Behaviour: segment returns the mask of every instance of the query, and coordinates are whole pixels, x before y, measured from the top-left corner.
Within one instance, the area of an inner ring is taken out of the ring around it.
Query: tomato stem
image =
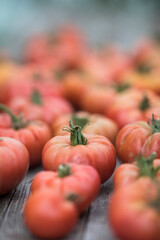
[[[67,164],[61,164],[58,169],[58,176],[61,178],[63,178],[67,176],[71,175],[71,170],[69,165]]]
[[[116,84],[114,87],[116,91],[116,92],[121,93],[119,92],[123,92],[131,87],[132,86],[128,83],[118,83],[120,84]]]
[[[0,109],[4,111],[9,114],[10,117],[12,122],[12,126],[15,130],[19,130],[18,129],[26,127],[28,124],[28,122],[24,122],[23,119],[23,118],[21,114],[18,116],[14,115],[12,111],[6,106],[2,104],[0,104]]]
[[[151,66],[150,66],[146,63],[141,63],[137,65],[136,69],[138,73],[142,74],[146,74],[151,72],[152,68]]]
[[[83,129],[85,125],[89,123],[89,122],[88,118],[81,118],[77,116],[74,114],[72,116],[72,120],[74,124],[79,126]]]
[[[82,127],[78,125],[74,125],[72,121],[72,119],[70,119],[69,122],[69,127],[63,127],[62,129],[63,131],[67,131],[70,132],[70,138],[71,144],[72,146],[81,145],[86,145],[87,143],[87,138],[85,137],[84,136],[81,131],[82,129]]]
[[[151,127],[152,131],[153,134],[157,132],[160,132],[160,120],[156,120],[154,114],[152,114],[152,119],[149,119],[148,122],[147,122],[150,127]]]
[[[145,95],[144,95],[139,105],[139,109],[142,111],[145,111],[146,109],[150,108],[150,103],[149,98]]]
[[[160,170],[160,166],[159,166],[155,168],[153,165],[153,160],[155,159],[156,155],[156,153],[153,153],[147,158],[141,155],[138,157],[136,159],[139,170],[139,176],[147,176],[153,179],[156,175],[159,170]]]
[[[43,104],[42,97],[42,96],[39,91],[35,89],[35,91],[34,89],[31,95],[31,102],[37,105],[41,105],[40,106]]]

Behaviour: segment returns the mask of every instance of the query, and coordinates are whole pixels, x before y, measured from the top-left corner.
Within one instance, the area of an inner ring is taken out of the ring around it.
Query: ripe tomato
[[[35,192],[34,194],[30,195],[26,202],[25,202],[23,215],[25,223],[28,228],[36,237],[48,239],[58,238],[63,237],[70,233],[75,226],[78,219],[78,215],[77,210],[75,206],[72,202],[65,199],[59,194],[55,192],[50,189],[44,189]]]
[[[9,116],[5,114],[0,114],[0,136],[9,137],[14,138],[20,141],[25,145],[29,152],[30,158],[30,166],[33,166],[38,164],[41,160],[41,156],[42,150],[45,144],[51,137],[51,132],[47,124],[43,123],[45,122],[37,121],[31,122],[27,121],[23,121],[22,116],[17,116],[12,113],[5,105],[0,104],[0,108],[6,111],[10,116]]]
[[[68,113],[72,112],[72,107],[68,101],[62,98],[54,97],[42,97],[40,93],[36,90],[31,94],[30,99],[29,99],[21,97],[16,97],[12,99],[11,100],[8,104],[8,105],[16,114],[20,113],[28,120],[41,120],[47,123],[47,124],[51,124],[57,117],[66,113]]]
[[[127,186],[123,188],[118,188],[113,194],[110,200],[107,216],[109,216],[110,225],[116,235],[119,239],[130,240],[143,240],[141,239],[150,240],[160,240],[160,224],[159,201],[160,185],[160,181],[158,184],[153,181],[149,178],[144,177],[140,179],[133,184]]]
[[[116,147],[118,159],[124,163],[131,162],[135,161],[135,156],[137,156],[141,153],[143,156],[148,157],[154,152],[156,153],[158,159],[160,156],[160,127],[159,120],[155,118],[153,114],[151,121],[149,119],[148,123],[143,121],[130,124],[127,125],[121,129],[117,136],[116,141]]]
[[[10,138],[4,137],[0,137],[0,195],[6,194],[8,192],[16,187],[22,180],[26,174],[28,170],[29,164],[29,154],[26,148],[20,141]]]
[[[152,179],[160,179],[160,159],[155,159],[155,154],[153,153],[147,158],[144,157],[140,155],[141,156],[136,157],[136,162],[133,163],[135,164],[130,164],[128,163],[120,165],[115,171],[113,177],[114,188],[122,187],[135,182],[136,181],[141,177],[146,176],[150,177]]]
[[[99,173],[101,178],[101,182],[105,182],[112,174],[115,168],[116,160],[116,155],[114,147],[110,141],[106,138],[102,136],[98,135],[86,135],[84,136],[81,132],[81,127],[77,125],[73,125],[72,121],[70,121],[70,128],[66,127],[65,129],[71,133],[70,138],[68,135],[62,136],[57,136],[48,141],[43,150],[42,157],[42,163],[45,170],[49,170],[56,171],[61,163],[74,163],[85,164],[93,166]]]
[[[63,132],[62,127],[67,125],[70,118],[71,119],[72,117],[73,122],[76,124],[80,124],[82,128],[82,133],[89,134],[94,134],[101,135],[107,137],[113,144],[115,141],[115,139],[118,132],[118,127],[116,123],[110,119],[99,114],[91,114],[87,112],[77,112],[72,115],[71,114],[67,114],[63,116],[58,117],[53,123],[52,126],[53,133],[55,136],[60,135],[65,135],[68,133],[64,131]]]
[[[136,89],[132,90],[122,94],[122,95],[117,96],[114,101],[110,104],[110,106],[106,108],[106,116],[110,118],[116,122],[120,128],[126,125],[127,124],[137,121],[144,120],[144,122],[147,118],[152,116],[152,113],[159,113],[160,109],[160,100],[158,96],[157,96],[153,93],[149,91],[141,91]]]
[[[64,196],[70,195],[71,196],[74,192],[73,199],[75,195],[75,203],[78,208],[79,211],[82,212],[86,210],[97,195],[98,195],[100,187],[100,178],[98,173],[93,167],[84,165],[74,164],[61,164],[58,169],[58,172],[48,171],[43,171],[37,174],[36,175],[33,180],[31,186],[31,192],[34,193],[35,191],[39,191],[39,189],[49,188],[59,193],[59,195]],[[77,200],[76,196],[78,196]]]

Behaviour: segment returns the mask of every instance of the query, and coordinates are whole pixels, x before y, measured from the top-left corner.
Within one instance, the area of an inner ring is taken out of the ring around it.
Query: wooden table
[[[22,215],[23,211],[24,200],[28,197],[30,190],[30,186],[33,178],[36,173],[44,169],[40,166],[34,169],[30,169],[28,173],[24,179],[17,188],[6,195],[0,198],[0,240],[34,240],[39,238],[34,238],[27,229],[24,224]],[[77,225],[73,232],[62,240],[116,240],[108,224],[108,221],[106,217],[106,211],[111,193],[113,189],[112,178],[102,185],[99,195],[91,205],[87,211],[81,216]]]

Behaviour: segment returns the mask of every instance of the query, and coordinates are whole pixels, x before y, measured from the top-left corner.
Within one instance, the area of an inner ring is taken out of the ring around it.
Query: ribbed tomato
[[[12,113],[5,105],[0,104],[1,109],[6,111],[9,115],[4,114],[0,114],[0,136],[14,138],[20,141],[25,145],[29,152],[30,160],[30,166],[33,166],[38,164],[41,160],[41,156],[42,150],[45,144],[51,137],[51,132],[47,124],[41,121],[35,121],[31,122],[23,120],[21,115],[17,116]]]
[[[116,155],[114,147],[110,141],[106,138],[102,136],[98,135],[86,135],[84,136],[81,132],[81,127],[77,125],[73,125],[72,121],[70,121],[70,128],[66,127],[64,130],[70,131],[71,136],[57,136],[48,141],[43,150],[42,157],[42,163],[45,170],[51,170],[56,171],[61,163],[70,163],[85,164],[93,166],[99,173],[101,178],[101,182],[105,182],[112,174],[115,168],[116,162]]]
[[[37,174],[36,175],[33,179],[31,186],[31,192],[33,193],[42,189],[48,188],[59,193],[60,195],[65,197],[70,195],[73,199],[76,198],[74,202],[78,208],[79,211],[82,212],[86,210],[94,199],[98,194],[100,189],[100,178],[98,173],[93,167],[85,165],[75,164],[61,164],[58,169],[58,172],[48,171],[43,171]]]

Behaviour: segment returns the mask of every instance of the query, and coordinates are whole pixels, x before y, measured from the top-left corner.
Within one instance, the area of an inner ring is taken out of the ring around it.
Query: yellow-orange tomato
[[[82,129],[82,133],[89,134],[96,134],[101,135],[107,137],[113,144],[115,141],[115,139],[118,132],[118,127],[116,123],[110,119],[99,114],[91,114],[87,112],[77,112],[73,114],[67,114],[63,116],[58,117],[52,124],[52,128],[54,136],[61,135],[65,135],[69,133],[67,132],[62,130],[62,127],[68,125],[68,121],[72,118],[75,123],[76,124],[81,122],[83,125]]]

